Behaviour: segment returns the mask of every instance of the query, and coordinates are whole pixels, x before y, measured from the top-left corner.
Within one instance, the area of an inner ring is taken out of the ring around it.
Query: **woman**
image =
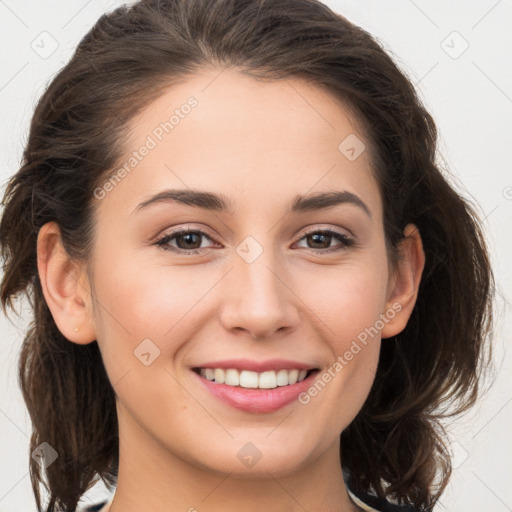
[[[75,510],[83,493],[100,477],[115,491],[114,499],[92,508],[112,512],[143,510],[334,510],[431,510],[448,482],[451,467],[439,419],[465,410],[476,400],[480,362],[491,320],[492,273],[477,216],[446,180],[436,164],[436,128],[408,80],[370,35],[314,0],[148,0],[103,16],[84,38],[70,62],[57,75],[36,106],[22,166],[6,188],[0,238],[5,265],[1,296],[4,308],[23,291],[32,298],[34,321],[24,341],[20,361],[21,386],[33,424],[31,475],[37,506],[41,509],[40,484],[46,476],[50,497],[44,510]]]

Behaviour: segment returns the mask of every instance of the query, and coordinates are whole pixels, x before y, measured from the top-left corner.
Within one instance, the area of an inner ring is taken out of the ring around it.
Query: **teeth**
[[[297,382],[299,370],[291,370],[289,373],[288,377],[289,379],[289,384],[294,384]]]
[[[260,374],[259,377],[258,384],[259,382],[259,387],[265,389],[272,389],[277,387],[277,377],[275,371],[267,371]]]
[[[222,369],[215,369],[214,372],[214,378],[215,382],[220,383],[224,383],[225,381],[225,371]]]
[[[284,370],[279,370],[276,375],[276,380],[277,386],[281,386],[288,385],[289,383],[288,375],[288,371],[283,369]]]
[[[240,387],[249,388],[257,388],[259,383],[258,373],[250,371],[245,371],[240,372]],[[232,371],[234,371],[238,373],[237,369]]]
[[[267,371],[260,373],[245,370],[241,371],[236,369],[202,368],[199,375],[209,380],[214,382],[231,386],[239,386],[245,388],[273,389],[280,386],[291,385],[304,380],[307,374],[307,370],[302,370],[294,369],[290,370],[282,369],[277,372],[273,371]]]
[[[224,383],[231,386],[238,386],[240,383],[240,376],[238,371],[233,369],[229,369],[225,371],[225,374]],[[219,370],[222,371],[224,370]]]

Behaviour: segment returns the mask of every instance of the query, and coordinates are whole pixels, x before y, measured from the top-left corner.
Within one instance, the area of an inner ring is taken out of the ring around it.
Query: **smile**
[[[298,362],[279,360],[264,362],[258,362],[246,360],[233,360],[213,363],[205,363],[201,366],[191,368],[191,374],[195,376],[203,391],[214,400],[247,413],[271,413],[293,403],[299,403],[297,399],[313,382],[321,370]]]
[[[217,384],[224,384],[228,386],[250,389],[274,389],[279,387],[292,385],[302,381],[314,370],[296,369],[283,369],[276,371],[272,370],[270,371],[258,372],[246,370],[215,368],[198,368],[194,370],[202,377]]]

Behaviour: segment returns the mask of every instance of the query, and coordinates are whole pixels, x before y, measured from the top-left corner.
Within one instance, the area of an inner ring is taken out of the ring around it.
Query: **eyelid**
[[[216,235],[211,234],[208,228],[202,227],[196,227],[189,223],[173,228],[167,228],[161,231],[156,235],[152,237],[149,241],[152,242],[157,242],[162,239],[166,237],[170,237],[182,234],[191,233],[199,233],[211,241],[216,241]]]
[[[340,229],[329,227],[322,227],[315,225],[305,229],[293,244],[294,246],[310,234],[317,233],[327,234],[336,237],[340,243],[342,247],[331,247],[320,249],[304,247],[306,250],[321,254],[340,251],[356,245],[356,241],[352,234],[346,234]],[[186,227],[181,227],[156,237],[154,245],[161,246],[162,249],[181,254],[196,254],[207,251],[212,249],[213,247],[200,248],[187,250],[173,247],[162,241],[172,239],[182,235],[193,233],[197,234],[211,242],[218,245],[215,238],[202,228]]]
[[[197,254],[200,252],[211,249],[213,247],[192,249],[182,249],[169,246],[164,241],[169,239],[173,239],[181,235],[192,233],[197,234],[202,237],[215,244],[217,244],[216,240],[207,232],[202,229],[190,227],[181,227],[169,232],[165,232],[157,237],[153,244],[159,246],[163,249],[180,254]]]
[[[342,247],[330,247],[323,249],[319,249],[304,247],[306,250],[321,254],[338,252],[351,247],[356,247],[357,243],[355,237],[351,234],[349,235],[338,229],[331,227],[323,227],[313,226],[303,231],[300,237],[294,243],[294,245],[298,243],[310,234],[315,233],[327,234],[338,239]]]
[[[322,232],[330,232],[335,233],[348,238],[355,238],[353,234],[347,229],[342,228],[326,227],[319,227],[318,225],[314,225],[305,229],[302,234],[301,238],[311,233]],[[345,231],[346,233],[342,232]]]

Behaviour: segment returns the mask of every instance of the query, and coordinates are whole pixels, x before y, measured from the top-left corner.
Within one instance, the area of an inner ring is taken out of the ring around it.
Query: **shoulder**
[[[93,505],[89,505],[84,507],[80,507],[76,509],[76,512],[97,512],[101,510],[107,503],[107,501],[104,501]]]
[[[418,510],[410,505],[397,505],[384,500],[382,500],[372,495],[368,495],[363,497],[359,497],[348,491],[351,498],[357,506],[359,506],[364,512],[419,512]]]
[[[374,496],[370,495],[366,496],[361,499],[349,491],[349,494],[352,500],[363,510],[367,512],[420,512],[411,506],[403,506],[394,504],[381,500]],[[99,512],[109,501],[104,501],[99,503],[85,507],[78,508],[75,512]]]

